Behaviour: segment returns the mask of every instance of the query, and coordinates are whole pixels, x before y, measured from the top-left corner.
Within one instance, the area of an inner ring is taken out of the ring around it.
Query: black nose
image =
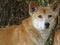
[[[49,24],[50,25],[47,21],[45,24],[45,28],[49,28]]]

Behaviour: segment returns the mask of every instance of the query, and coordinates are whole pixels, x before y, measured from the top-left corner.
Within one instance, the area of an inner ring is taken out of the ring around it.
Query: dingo
[[[34,2],[30,2],[29,7],[29,11],[30,17],[24,20],[21,25],[17,26],[12,26],[5,28],[0,28],[0,45],[44,45],[44,44],[48,38],[50,34],[51,30],[55,25],[55,18],[57,17],[59,10],[58,3],[55,3],[50,6],[52,7],[40,7]]]
[[[54,41],[54,45],[60,45],[60,29],[55,32]]]

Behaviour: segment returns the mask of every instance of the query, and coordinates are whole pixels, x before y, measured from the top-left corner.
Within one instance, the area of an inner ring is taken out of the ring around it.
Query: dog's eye
[[[48,15],[49,18],[53,16],[52,15]]]
[[[42,18],[42,16],[40,15],[37,17]]]

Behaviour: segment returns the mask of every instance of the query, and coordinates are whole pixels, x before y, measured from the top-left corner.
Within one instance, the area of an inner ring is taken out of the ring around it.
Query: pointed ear
[[[54,2],[51,6],[52,10],[56,13],[56,16],[59,12],[60,4],[59,2]]]
[[[38,6],[36,2],[35,1],[31,1],[29,5],[29,14],[31,15],[35,12],[37,11]]]

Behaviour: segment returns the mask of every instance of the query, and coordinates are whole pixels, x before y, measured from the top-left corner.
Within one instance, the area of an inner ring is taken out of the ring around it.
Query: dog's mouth
[[[45,29],[49,29],[49,26],[45,26]]]
[[[50,25],[49,27],[47,26],[43,27],[45,28],[40,27],[41,30],[45,30],[50,29]]]
[[[45,27],[45,29],[49,29],[49,27]]]

